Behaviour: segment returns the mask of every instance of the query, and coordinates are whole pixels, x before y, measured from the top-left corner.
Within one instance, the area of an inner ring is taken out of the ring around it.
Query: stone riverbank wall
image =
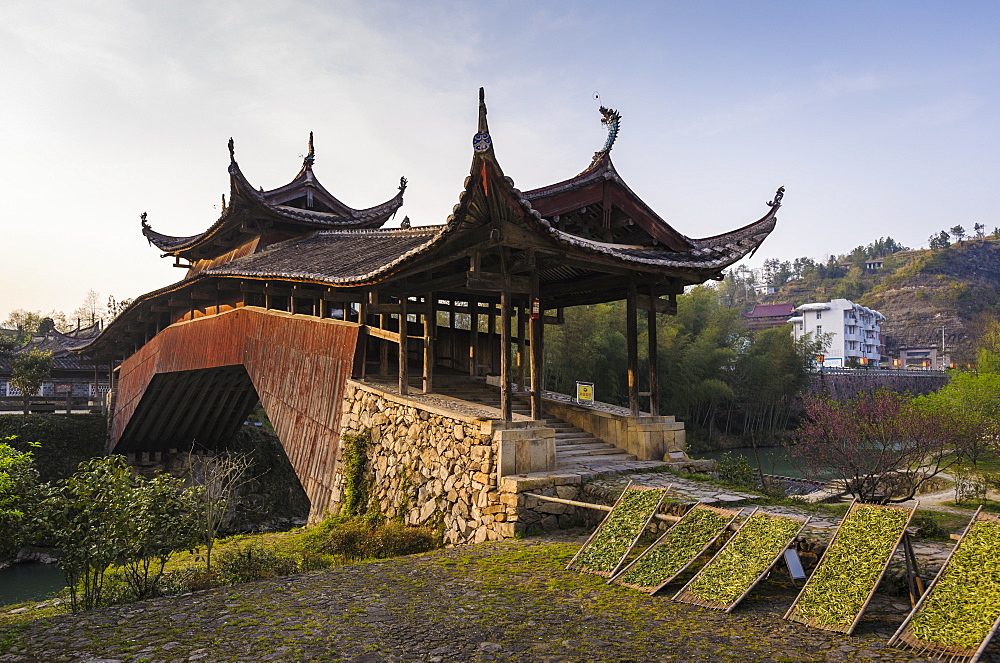
[[[529,420],[506,422],[463,414],[415,399],[391,393],[354,381],[348,381],[344,394],[341,434],[351,435],[369,431],[368,468],[370,507],[378,508],[386,517],[410,524],[443,528],[446,545],[512,538],[534,524],[550,529],[569,524],[569,518],[557,504],[527,505],[527,499],[517,494],[528,486],[501,476],[555,469],[555,430]],[[341,503],[345,483],[343,449],[337,457],[332,503]],[[564,490],[559,494],[576,496],[576,491]],[[580,476],[564,478],[579,484]]]

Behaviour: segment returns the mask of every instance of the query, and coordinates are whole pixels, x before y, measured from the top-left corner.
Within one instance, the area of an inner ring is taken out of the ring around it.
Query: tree
[[[961,242],[965,237],[966,233],[965,229],[960,225],[956,225],[949,230],[950,234],[955,237],[957,242]]]
[[[940,233],[936,233],[930,236],[927,241],[931,249],[947,249],[951,244],[951,240],[946,232],[942,230]]]
[[[985,236],[985,225],[981,223],[975,223],[974,226],[975,235],[977,239],[983,239]]]
[[[24,539],[26,518],[26,506],[32,497],[38,481],[38,474],[34,466],[31,452],[20,452],[9,444],[15,437],[0,438],[0,559],[8,557],[20,546]]]
[[[9,328],[15,329],[27,334],[35,334],[43,318],[39,311],[28,311],[24,309],[16,309],[12,310],[3,324]]]
[[[127,504],[123,505],[123,516],[126,522],[125,545],[122,568],[133,597],[138,600],[155,596],[166,564],[175,551],[193,548],[200,542],[198,512],[203,490],[200,486],[185,489],[183,479],[160,473],[148,480],[136,476]]]
[[[906,396],[886,390],[861,392],[843,404],[830,398],[810,397],[805,399],[805,418],[797,433],[797,442],[791,452],[800,462],[806,475],[816,478],[838,478],[844,480],[849,491],[862,502],[900,502],[912,499],[921,486],[956,461],[951,451],[954,446],[954,423],[949,417],[939,416],[917,407]]]
[[[9,383],[21,392],[24,406],[24,414],[27,415],[29,411],[30,399],[42,386],[44,380],[48,378],[53,368],[53,358],[51,353],[34,349],[17,354],[11,362],[11,369],[12,373]]]
[[[136,599],[154,595],[165,565],[173,551],[191,547],[197,539],[196,507],[200,489],[184,489],[182,480],[162,474],[148,480],[136,474],[120,454],[92,459],[81,464],[77,472],[65,481],[44,486],[32,525],[59,548],[58,565],[69,586],[73,611],[93,609],[103,603],[107,573],[114,564],[121,564],[124,577]]]
[[[120,314],[132,304],[133,299],[129,298],[121,301],[117,301],[114,296],[110,296],[107,305],[107,316],[106,322],[109,323],[119,316]]]
[[[85,326],[93,324],[99,321],[103,321],[106,314],[106,309],[101,303],[101,294],[90,288],[85,295],[83,303],[72,312],[71,317],[80,321],[81,326]]]
[[[101,604],[106,572],[113,563],[122,558],[127,546],[128,525],[125,507],[130,499],[134,477],[123,456],[96,458],[81,464],[73,476],[58,484],[47,486],[38,510],[37,525],[60,551],[57,563],[69,586],[73,612],[91,609]]]
[[[213,457],[202,456],[191,453],[187,470],[189,477],[200,489],[197,498],[196,510],[198,526],[198,541],[206,547],[206,571],[211,571],[212,552],[216,538],[227,519],[229,511],[234,505],[241,488],[256,478],[249,473],[253,462],[248,454],[220,454]]]
[[[953,371],[947,385],[938,391],[915,399],[914,404],[928,415],[950,421],[952,426],[952,438],[955,442],[955,452],[975,467],[986,454],[997,452],[1000,439],[1000,374],[992,373],[975,374]]]

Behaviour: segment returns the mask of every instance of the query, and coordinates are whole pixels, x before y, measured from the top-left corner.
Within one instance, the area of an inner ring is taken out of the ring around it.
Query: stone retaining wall
[[[555,468],[555,431],[532,421],[507,422],[464,416],[409,398],[388,393],[369,385],[349,380],[345,388],[341,434],[355,434],[370,430],[371,443],[368,452],[372,504],[388,518],[411,524],[443,528],[446,545],[509,538],[524,531],[534,511],[523,507],[518,496],[510,494],[500,476]],[[338,455],[332,500],[335,504],[341,501],[345,481],[342,456]],[[539,521],[552,514],[542,512],[532,521]]]

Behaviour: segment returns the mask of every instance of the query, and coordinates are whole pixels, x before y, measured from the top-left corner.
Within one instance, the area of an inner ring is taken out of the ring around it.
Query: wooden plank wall
[[[110,433],[111,450],[139,423],[130,421],[155,374],[241,365],[245,367],[294,469],[311,501],[311,517],[320,517],[328,507],[339,440],[340,414],[343,386],[351,374],[359,328],[355,323],[301,316],[254,307],[242,307],[224,313],[175,324],[164,330],[122,364],[119,373],[117,404]],[[184,448],[191,440],[178,440],[177,448]],[[142,411],[156,410],[144,404]]]

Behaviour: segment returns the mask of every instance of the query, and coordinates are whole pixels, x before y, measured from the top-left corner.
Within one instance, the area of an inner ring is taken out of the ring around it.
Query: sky
[[[145,211],[154,230],[169,235],[196,235],[219,218],[221,195],[229,190],[227,140],[234,137],[237,161],[252,184],[269,189],[288,183],[300,168],[310,130],[315,132],[316,175],[326,188],[351,207],[368,208],[394,196],[400,175],[409,178],[404,205],[390,226],[409,216],[414,225],[443,224],[457,200],[471,160],[480,85],[485,87],[491,133],[500,165],[523,191],[578,174],[605,140],[598,105],[619,109],[623,125],[611,156],[628,185],[677,230],[696,239],[735,229],[761,217],[779,185],[787,188],[776,229],[748,264],[754,268],[767,258],[826,257],[889,235],[908,247],[926,247],[929,235],[956,225],[1000,227],[1000,2],[843,1],[839,2],[669,1],[623,3],[548,0],[495,2],[242,0],[237,1],[7,0],[0,4],[0,257],[0,323],[12,309],[73,311],[91,289],[122,301],[168,284],[183,276],[141,236],[139,217]]]

